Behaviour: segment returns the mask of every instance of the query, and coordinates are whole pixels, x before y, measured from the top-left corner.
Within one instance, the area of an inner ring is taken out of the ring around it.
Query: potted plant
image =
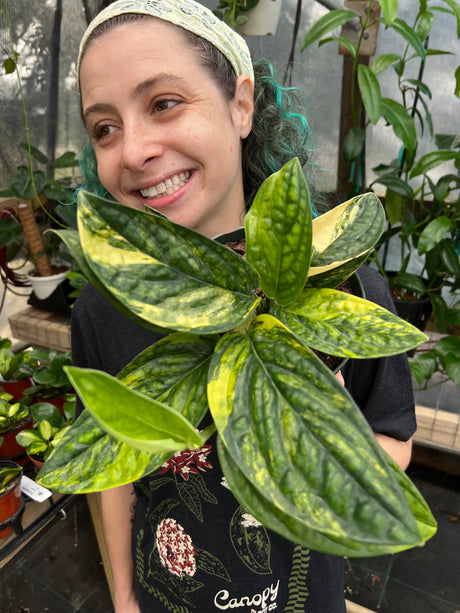
[[[71,260],[66,252],[61,249],[62,244],[56,235],[45,233],[51,226],[61,224],[59,218],[65,207],[60,203],[67,204],[73,202],[73,176],[65,176],[58,179],[48,177],[43,169],[33,166],[48,166],[48,159],[39,149],[26,143],[20,143],[20,147],[27,150],[29,154],[29,166],[22,165],[18,166],[14,180],[6,190],[0,191],[0,196],[17,198],[19,204],[0,219],[0,233],[7,232],[13,224],[14,233],[4,245],[2,269],[5,287],[32,285],[35,298],[39,301],[47,299],[62,282],[66,280],[66,274],[70,269],[69,264]],[[66,152],[51,164],[52,173],[59,172],[66,168],[72,168],[79,165],[73,152]],[[24,270],[24,274],[20,273],[17,268],[11,269],[11,260],[19,253],[25,254],[25,258],[20,268]],[[30,264],[34,264],[34,269],[30,271]]]
[[[0,394],[0,436],[2,440],[2,444],[0,448],[0,457],[7,458],[22,464],[25,457],[25,451],[23,446],[19,445],[16,441],[16,436],[21,430],[32,427],[32,418],[28,404],[23,400],[14,402],[11,395],[4,392]]]
[[[58,443],[75,419],[76,400],[74,396],[64,403],[62,412],[53,404],[46,402],[41,402],[34,404],[31,408],[31,413],[34,420],[34,428],[22,431],[17,434],[16,439],[19,444],[27,449],[27,452],[31,460],[37,468],[41,468],[45,460],[47,460]]]
[[[32,357],[30,349],[27,348],[19,351],[13,351],[12,346],[12,340],[5,338],[0,338],[0,385],[3,390],[11,395],[12,400],[17,401],[22,398],[24,390],[30,387],[33,382],[31,377],[37,362]]]
[[[409,362],[412,374],[417,383],[425,390],[449,381],[460,387],[460,337],[456,336],[445,336],[436,341],[427,350],[418,352],[414,356],[409,358]],[[440,376],[435,383],[433,378],[435,374]]]
[[[13,521],[21,512],[21,506],[23,509],[21,490],[22,467],[12,461],[0,460],[0,538],[6,537],[13,531],[13,527],[10,525],[2,529],[1,526]]]
[[[429,36],[439,10],[454,18],[453,26],[458,25],[458,13],[448,0],[443,7],[431,7],[425,2],[419,2],[418,11],[413,12],[414,20],[410,24],[396,17],[397,2],[381,3],[384,26],[404,40],[403,53],[385,53],[375,58],[369,66],[360,63],[360,50],[368,30],[373,27],[372,12],[376,2],[372,1],[366,7],[364,16],[348,10],[332,11],[317,22],[307,33],[302,43],[302,51],[316,41],[322,43],[334,40],[345,46],[353,60],[351,94],[353,124],[344,141],[342,155],[358,176],[364,177],[366,132],[383,118],[403,145],[395,160],[382,162],[374,170],[376,178],[367,188],[364,181],[356,183],[356,192],[369,189],[384,189],[388,225],[373,258],[381,273],[387,277],[400,316],[424,329],[433,310],[437,329],[443,334],[449,334],[449,328],[460,323],[460,311],[455,306],[460,286],[460,206],[460,140],[457,134],[434,134],[434,119],[430,106],[431,92],[424,78],[431,56],[447,54],[451,52],[429,48]],[[343,37],[329,37],[332,30],[352,19],[359,25],[356,41]],[[387,70],[392,70],[397,97],[389,98],[383,96],[379,79]],[[422,132],[430,134],[434,147],[427,153],[419,155],[419,139]],[[395,247],[392,253],[399,253],[399,263],[387,266],[388,247]],[[431,370],[435,361],[440,367],[440,361],[423,357],[422,363]],[[460,90],[460,73],[457,69],[454,95],[458,98]],[[363,122],[355,90],[358,90],[366,116]],[[421,376],[420,367],[414,373],[417,380]],[[413,79],[414,63],[419,76]],[[444,355],[441,345],[437,353]],[[439,175],[433,179],[433,171]]]
[[[72,365],[71,352],[60,352],[54,349],[45,350],[41,349],[33,349],[30,353],[31,358],[35,361],[36,365],[31,375],[33,385],[24,391],[25,396],[31,397],[34,400],[45,400],[61,409],[69,396],[73,395],[73,389],[64,370],[65,366]]]
[[[331,371],[312,349],[342,357],[387,355],[414,347],[427,338],[419,330],[378,306],[352,294],[334,289],[346,281],[368,256],[383,229],[384,211],[375,194],[360,195],[312,221],[308,187],[296,158],[263,183],[245,220],[245,259],[226,246],[173,223],[158,213],[135,210],[83,192],[79,198],[79,235],[66,231],[59,232],[88,278],[121,310],[143,324],[167,335],[134,359],[116,378],[97,371],[69,367],[65,369],[86,407],[39,473],[37,482],[62,492],[90,492],[131,482],[159,467],[175,451],[200,448],[217,429],[218,451],[227,481],[241,504],[267,527],[296,542],[330,554],[358,556],[394,552],[424,542],[436,529],[431,513],[410,480],[381,449],[359,409]],[[196,429],[209,408],[212,424],[200,433]],[[326,464],[333,475],[334,488],[327,487],[323,479]],[[367,508],[366,518],[348,510],[352,508]],[[275,456],[281,460],[274,467],[269,459]],[[313,500],[317,513],[310,513]],[[336,521],[328,521],[332,511]]]
[[[222,20],[241,34],[246,35],[266,35],[275,34],[279,19],[282,2],[282,0],[219,0],[219,4],[213,12]]]

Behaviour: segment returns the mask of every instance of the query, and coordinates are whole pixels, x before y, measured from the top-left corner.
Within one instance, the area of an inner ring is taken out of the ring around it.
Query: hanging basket
[[[247,13],[248,20],[246,24],[238,27],[236,31],[245,36],[259,36],[274,35],[276,31],[279,22],[282,0],[259,0],[257,5]]]

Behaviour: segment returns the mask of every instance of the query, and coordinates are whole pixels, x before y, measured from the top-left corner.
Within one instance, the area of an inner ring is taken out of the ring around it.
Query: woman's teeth
[[[161,182],[151,188],[140,190],[142,196],[149,199],[156,198],[166,195],[171,195],[184,185],[189,179],[191,175],[190,171],[186,171],[170,177],[163,182]]]

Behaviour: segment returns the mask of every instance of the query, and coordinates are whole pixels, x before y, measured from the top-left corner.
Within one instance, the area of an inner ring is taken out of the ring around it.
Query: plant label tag
[[[21,482],[21,489],[22,493],[28,496],[36,502],[42,502],[47,499],[52,495],[51,491],[42,486],[38,484],[27,476],[23,476]]]

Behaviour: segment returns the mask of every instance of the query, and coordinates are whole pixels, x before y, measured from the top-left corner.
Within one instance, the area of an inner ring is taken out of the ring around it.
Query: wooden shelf
[[[38,347],[45,348],[52,348],[64,352],[70,351],[71,347],[70,324],[70,316],[58,313],[54,313],[30,307],[25,310],[13,315],[8,318],[12,334],[16,339],[24,341]]]

